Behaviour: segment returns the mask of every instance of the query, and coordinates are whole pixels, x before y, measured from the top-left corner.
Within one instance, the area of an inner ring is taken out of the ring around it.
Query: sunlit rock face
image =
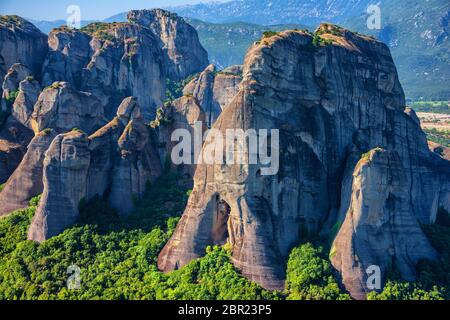
[[[208,55],[206,51],[200,43],[198,36],[197,31],[182,18],[173,13],[160,9],[152,10],[133,10],[128,13],[128,19],[131,23],[135,23],[150,28],[160,41],[160,46],[163,50],[164,68],[168,77],[175,80],[182,80],[193,74],[202,71],[208,64]]]
[[[48,50],[47,40],[47,36],[41,32],[38,28],[23,18],[16,16],[0,16],[0,78],[2,81],[11,66],[18,63],[23,65],[29,69],[37,76],[40,75],[42,64]]]
[[[118,108],[118,113],[114,119],[96,132],[89,136],[79,129],[58,135],[51,143],[45,154],[43,162],[43,195],[32,222],[28,235],[29,240],[41,242],[59,234],[76,222],[79,216],[79,205],[82,200],[88,201],[96,197],[106,197],[112,206],[123,216],[129,215],[133,208],[134,200],[139,198],[143,194],[148,183],[153,181],[161,175],[162,169],[153,138],[148,128],[144,123],[140,107],[136,98],[130,97],[125,99]]]
[[[225,135],[227,129],[279,129],[279,169],[276,175],[262,176],[263,165],[198,165],[194,180],[194,188],[187,207],[174,235],[159,256],[158,265],[162,271],[172,271],[203,255],[208,245],[229,243],[232,248],[232,260],[245,276],[269,289],[283,289],[285,264],[289,251],[307,234],[329,234],[333,226],[344,221],[349,205],[352,192],[347,184],[361,155],[376,147],[395,153],[397,175],[391,175],[401,186],[391,192],[409,191],[400,201],[406,216],[424,223],[434,222],[437,207],[448,200],[450,164],[429,151],[425,135],[410,114],[405,113],[405,99],[390,52],[387,46],[371,38],[360,36],[346,30],[324,24],[321,28],[323,37],[332,43],[313,44],[312,35],[301,31],[287,31],[263,39],[248,50],[243,69],[243,79],[239,92],[225,108],[213,127]],[[414,227],[414,233],[410,239],[406,236],[412,229],[398,225],[399,240],[425,244],[420,230]],[[342,273],[344,284],[350,283],[348,274],[338,264],[334,265]],[[383,214],[378,214],[371,223],[375,225],[382,223]],[[383,227],[382,232],[386,238],[394,231]],[[404,246],[396,253],[398,257],[405,257]],[[362,275],[351,273],[363,283]],[[431,249],[425,257],[435,257]],[[252,156],[246,148],[244,158]],[[330,28],[337,28],[336,32],[329,32]],[[377,259],[381,266],[385,260]],[[204,151],[210,146],[205,142]],[[362,266],[370,261],[361,261]]]

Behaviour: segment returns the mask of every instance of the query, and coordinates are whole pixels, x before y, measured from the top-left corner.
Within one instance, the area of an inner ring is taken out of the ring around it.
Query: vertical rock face
[[[55,82],[52,86],[45,89],[40,95],[34,109],[31,119],[31,126],[35,132],[39,132],[47,128],[52,128],[59,132],[66,132],[76,128],[80,129],[88,133],[92,132],[99,128],[106,123],[102,106],[99,100],[92,94],[75,90],[69,83],[63,82]]]
[[[65,28],[56,29],[51,32],[49,38],[50,51],[44,64],[43,75],[43,83],[48,86],[57,81],[63,81],[71,83],[74,88],[83,91],[90,92],[99,99],[106,115],[111,119],[115,114],[117,105],[126,97],[132,95],[136,97],[141,105],[145,107],[144,112],[150,118],[155,112],[156,106],[161,104],[164,98],[165,90],[165,74],[163,66],[162,50],[159,45],[159,40],[149,29],[136,25],[124,23],[107,24],[103,23],[94,23],[78,31]]]
[[[165,161],[172,156],[172,152],[179,141],[172,141],[172,134],[181,129],[186,130],[191,138],[191,153],[186,156],[193,161],[195,154],[194,140],[196,123],[203,133],[207,131],[205,113],[199,104],[197,99],[191,96],[184,96],[163,107],[156,120],[160,150],[160,157],[161,161]],[[196,166],[191,162],[193,164],[181,164],[173,165],[172,169],[177,170],[183,178],[187,187],[191,187]],[[179,138],[178,135],[175,139]]]
[[[119,213],[126,215],[132,211],[133,207],[133,199],[140,196],[145,192],[148,182],[153,181],[162,173],[157,151],[151,138],[149,128],[144,124],[139,107],[136,100],[129,98],[124,100],[119,108],[118,119],[123,123],[127,123],[122,133],[117,142],[119,150],[119,154],[115,162],[112,177],[110,200],[111,205],[118,210]]]
[[[29,145],[28,149],[19,166],[5,184],[4,188],[0,193],[0,203],[3,203],[0,207],[0,216],[2,216],[19,209],[27,207],[30,199],[38,195],[42,194],[43,190],[43,166],[45,154],[55,136],[54,132],[51,130],[46,132],[42,132],[35,136]]]
[[[31,71],[25,66],[21,64],[17,63],[13,65],[8,71],[2,83],[2,90],[1,105],[0,110],[9,112],[11,108],[11,101],[18,91],[20,82],[27,78],[31,76]]]
[[[2,128],[0,128],[0,185],[7,181],[10,176],[18,166],[27,150],[27,146],[33,137],[33,132],[24,126],[12,117],[9,117],[4,124]]]
[[[239,91],[239,87],[242,80],[242,77],[240,73],[234,73],[226,71],[228,69],[224,69],[221,73],[217,74],[215,78],[213,91],[213,95],[215,99],[219,105],[222,111],[232,100],[236,96]]]
[[[90,45],[91,38],[87,33],[81,32],[76,29],[62,28],[52,30],[49,35],[48,39],[49,51],[44,62],[43,69],[42,82],[44,86],[49,86],[56,81],[66,81],[71,83],[77,88],[81,88],[82,78],[82,72],[84,67],[88,64],[93,53],[93,49]]]
[[[29,76],[33,76],[31,70],[24,65],[19,63],[15,63],[8,70],[4,79],[2,87],[3,91],[3,98],[5,98],[15,91],[19,90],[19,83]]]
[[[44,189],[40,203],[29,230],[28,239],[41,242],[60,233],[66,228],[74,223],[77,219],[79,202],[85,197],[85,191],[87,172],[89,167],[90,157],[88,146],[88,140],[85,134],[77,131],[73,131],[68,133],[59,135],[54,139],[45,155],[44,164]]]
[[[437,255],[422,230],[412,210],[410,200],[411,195],[406,172],[396,151],[386,151],[382,149],[376,149],[363,157],[356,166],[350,186],[351,190],[350,201],[343,224],[333,244],[330,255],[333,265],[341,273],[344,285],[354,298],[365,299],[366,294],[371,291],[367,284],[368,275],[367,270],[372,266],[380,266],[383,276],[390,270],[396,269],[406,280],[414,281],[415,277],[415,266],[420,259],[434,260]]]
[[[242,78],[239,73],[233,73],[226,69],[221,72],[217,72],[215,65],[209,65],[204,71],[194,78],[191,82],[187,84],[183,91],[184,95],[191,95],[195,97],[206,114],[207,127],[211,127],[217,119],[225,106],[237,95]],[[234,68],[229,70],[236,70]]]
[[[41,242],[60,233],[75,222],[79,215],[78,206],[81,199],[89,200],[97,196],[106,196],[113,207],[117,209],[120,214],[126,215],[133,209],[133,199],[140,197],[145,190],[147,183],[155,180],[163,172],[154,143],[148,128],[144,123],[141,111],[136,98],[129,98],[125,99],[119,107],[117,116],[109,123],[90,136],[84,134],[76,130],[56,136],[45,155],[44,166],[44,190],[42,198],[29,232],[29,239],[34,241]]]
[[[47,40],[47,36],[40,31],[33,25],[24,19],[17,16],[0,16],[0,79],[4,78],[10,67],[14,64],[18,63],[22,64],[31,70],[36,75],[40,75],[42,64],[48,49]]]
[[[352,153],[362,154],[375,147],[382,146],[389,151],[398,151],[398,162],[404,169],[404,176],[394,175],[399,189],[407,187],[410,197],[398,202],[411,217],[424,223],[434,222],[437,207],[448,199],[450,163],[429,152],[425,135],[412,117],[405,112],[405,101],[396,70],[387,46],[370,38],[359,36],[341,28],[325,24],[319,28],[322,38],[329,40],[330,44],[314,45],[310,34],[299,31],[288,31],[266,38],[249,49],[243,68],[243,79],[239,92],[223,111],[213,127],[225,136],[227,129],[279,129],[279,171],[273,176],[261,176],[262,165],[198,165],[194,180],[194,188],[183,216],[173,236],[159,256],[158,265],[162,271],[174,270],[203,255],[207,245],[228,243],[232,246],[232,261],[249,278],[269,289],[283,289],[285,264],[289,251],[302,238],[305,228],[310,233],[329,232],[330,226],[337,222],[341,206],[341,192],[345,168],[354,168]],[[396,231],[398,239],[405,239],[411,229],[401,227],[397,230],[383,229],[387,239]],[[407,254],[403,246],[395,255],[402,258]],[[244,146],[244,159],[250,156],[248,146]],[[373,222],[376,226],[384,216],[379,214]],[[204,153],[212,148],[209,144],[204,143]],[[420,239],[411,239],[411,243],[421,243]],[[274,145],[270,138],[268,145]]]
[[[40,85],[34,78],[30,77],[20,82],[19,87],[19,92],[14,102],[12,110],[12,115],[15,119],[28,128],[32,129],[30,121],[34,110],[34,106],[36,103],[41,92]]]
[[[164,53],[166,73],[169,78],[176,80],[182,80],[193,74],[202,70],[208,65],[208,55],[205,49],[201,45],[196,30],[177,15],[161,9],[155,9],[153,10],[137,10],[128,12],[128,19],[131,23],[135,23],[150,28],[156,36],[160,39]]]

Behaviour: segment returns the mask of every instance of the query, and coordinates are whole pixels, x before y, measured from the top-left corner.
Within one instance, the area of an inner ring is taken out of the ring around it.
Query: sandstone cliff
[[[132,95],[136,97],[141,105],[145,107],[144,112],[150,119],[155,112],[156,107],[162,103],[165,93],[165,74],[163,68],[162,50],[159,46],[157,37],[148,29],[135,24],[119,23],[110,24],[100,23],[93,23],[80,30],[74,30],[63,28],[53,30],[49,36],[50,51],[45,60],[43,70],[43,86],[50,86],[55,82],[69,82],[75,89],[91,93],[101,102],[105,115],[111,119],[115,115],[117,107],[124,98]]]
[[[195,97],[206,114],[207,127],[211,127],[218,118],[220,114],[227,104],[235,97],[238,92],[242,78],[238,68],[225,69],[219,73],[214,65],[209,65],[206,69],[189,82],[183,90],[183,94],[186,95]]]
[[[56,82],[51,86],[43,90],[36,103],[30,121],[30,125],[36,133],[48,128],[54,129],[59,132],[66,132],[76,128],[80,129],[88,133],[91,133],[99,128],[107,122],[104,114],[104,110],[100,101],[92,94],[75,90],[68,82]]]
[[[162,172],[155,144],[148,128],[144,123],[140,108],[136,99],[131,97],[125,99],[119,107],[117,115],[112,121],[90,136],[78,130],[58,135],[51,144],[45,155],[43,174],[43,195],[29,231],[28,239],[41,242],[60,233],[73,224],[78,218],[79,213],[78,208],[81,199],[88,201],[97,196],[108,198],[112,206],[117,209],[120,214],[127,215],[133,209],[133,200],[142,195],[148,182],[154,181]]]
[[[425,135],[410,114],[405,113],[405,99],[388,47],[377,41],[325,23],[317,31],[315,42],[311,34],[300,31],[286,31],[263,39],[248,50],[243,69],[243,79],[239,92],[223,111],[213,127],[225,134],[227,129],[279,129],[280,168],[275,176],[261,176],[262,165],[198,165],[194,180],[194,188],[183,216],[174,234],[159,256],[158,265],[161,270],[168,271],[176,269],[201,256],[208,245],[230,243],[233,262],[247,277],[270,289],[283,289],[285,262],[291,248],[304,236],[302,229],[312,233],[329,233],[332,225],[339,222],[341,207],[346,205],[343,182],[349,168],[353,173],[356,163],[354,153],[361,155],[378,146],[398,153],[398,166],[404,167],[404,176],[394,184],[401,185],[396,192],[407,190],[409,196],[400,201],[406,215],[423,223],[433,223],[438,205],[448,205],[449,191],[450,164],[429,151]],[[411,228],[406,223],[395,231],[399,240],[394,242],[424,243],[419,232],[410,235]],[[407,270],[403,257],[408,254],[404,245],[395,252],[400,269]],[[374,215],[374,225],[381,224],[384,214]],[[395,232],[385,227],[383,237],[389,238]],[[423,257],[434,257],[431,250]],[[357,275],[358,281],[363,282],[362,275]],[[361,266],[371,261],[360,261]],[[344,275],[344,284],[349,284]]]
[[[203,70],[208,64],[208,55],[206,51],[200,43],[198,36],[197,31],[182,18],[173,13],[159,9],[152,10],[136,10],[128,12],[128,19],[131,23],[135,23],[150,28],[153,32],[161,41],[160,46],[164,53],[164,64],[167,76],[174,80],[182,80],[193,74]]]
[[[188,187],[192,187],[192,181],[196,167],[193,161],[195,154],[195,127],[197,122],[202,132],[206,132],[206,119],[204,111],[195,97],[191,96],[184,96],[167,104],[159,110],[157,117],[153,124],[157,132],[159,149],[159,155],[162,163],[166,163],[167,159],[171,159],[172,153],[178,141],[172,141],[172,134],[179,129],[185,129],[190,134],[191,140],[191,152],[185,156],[191,160],[191,164],[175,164],[170,160],[172,169],[177,171],[183,179],[183,184]],[[180,138],[176,135],[175,139]]]
[[[382,275],[395,271],[399,272],[405,280],[414,281],[416,272],[415,267],[418,261],[422,259],[432,260],[437,258],[437,254],[430,244],[414,215],[411,205],[411,196],[406,172],[397,152],[380,149],[375,149],[361,159],[357,165],[350,181],[350,202],[341,228],[332,246],[330,257],[333,264],[340,273],[346,288],[354,298],[365,299],[367,293],[373,290],[366,284],[370,273],[366,271],[372,266],[377,266],[381,268]]]
[[[0,193],[0,217],[19,209],[27,207],[30,199],[43,193],[43,184],[42,179],[43,165],[45,153],[56,135],[51,129],[36,135],[28,146],[27,151],[18,167],[11,176],[6,183],[3,190]]]
[[[14,64],[18,63],[22,64],[31,70],[36,75],[40,75],[42,64],[48,49],[47,40],[47,36],[40,31],[32,24],[23,18],[16,16],[0,16],[0,80],[4,78],[10,67]]]

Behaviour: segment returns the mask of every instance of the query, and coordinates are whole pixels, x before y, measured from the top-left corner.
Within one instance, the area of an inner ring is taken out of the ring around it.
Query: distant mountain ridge
[[[367,9],[374,2],[370,0],[315,0],[235,0],[227,2],[217,2],[171,7],[170,10],[188,19],[199,33],[202,44],[208,50],[212,62],[221,67],[241,63],[249,44],[258,39],[263,31],[269,29],[280,30],[284,28],[291,28],[297,24],[309,26],[312,30],[321,22],[327,21],[339,24],[364,34],[371,34],[389,45],[398,69],[401,81],[408,98],[416,100],[422,98],[440,100],[450,100],[450,92],[448,85],[450,78],[450,42],[449,38],[450,2],[446,0],[413,1],[403,0],[380,0],[382,30],[368,30],[366,23],[368,18]],[[126,13],[121,13],[105,20],[105,22],[118,22],[126,20]],[[51,31],[49,22],[33,22],[44,32]]]

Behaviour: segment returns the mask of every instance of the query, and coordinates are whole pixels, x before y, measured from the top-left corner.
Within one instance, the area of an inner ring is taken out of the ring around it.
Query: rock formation
[[[20,163],[27,150],[27,146],[33,137],[33,132],[24,126],[12,117],[9,117],[0,129],[0,185],[7,181],[10,176]]]
[[[3,79],[7,73],[9,68],[14,64],[19,63],[25,66],[31,70],[33,74],[40,75],[42,64],[48,49],[47,40],[47,36],[40,31],[32,24],[23,18],[16,16],[0,16],[0,79]]]
[[[348,171],[353,172],[356,164],[354,153],[360,156],[375,147],[382,146],[387,152],[396,151],[398,155],[392,163],[395,167],[385,175],[393,177],[392,192],[408,191],[407,195],[392,194],[388,205],[402,206],[403,216],[424,223],[434,223],[438,206],[448,204],[449,194],[450,163],[429,152],[425,135],[410,114],[405,113],[405,98],[388,47],[378,41],[329,24],[322,24],[317,32],[322,41],[313,41],[313,35],[300,31],[286,31],[263,39],[252,46],[248,51],[243,68],[243,79],[239,92],[225,108],[213,127],[226,136],[226,129],[279,129],[279,172],[273,176],[262,176],[263,165],[244,164],[225,165],[198,165],[194,180],[194,189],[182,218],[174,234],[159,256],[158,267],[164,271],[174,270],[203,255],[208,245],[229,243],[232,248],[232,260],[245,276],[269,289],[283,289],[285,264],[289,251],[304,236],[303,229],[313,234],[330,232],[330,226],[340,222],[340,212],[349,212],[343,193],[349,187],[342,183],[349,180]],[[426,244],[420,230],[405,220],[396,231],[383,226],[383,239],[395,238],[392,243],[398,245],[403,242]],[[407,246],[396,247],[396,262],[400,270],[409,270],[404,257],[408,255]],[[379,212],[377,203],[371,200],[367,212],[378,212],[371,223],[378,227],[389,212]],[[343,282],[352,290],[350,278],[343,273]],[[263,146],[277,146],[271,137]],[[350,243],[347,235],[339,238],[340,243]],[[244,145],[244,159],[249,156],[248,145]],[[374,187],[362,181],[362,190]],[[347,249],[339,254],[348,258],[349,253]],[[384,268],[386,259],[376,260]],[[360,284],[365,280],[361,275],[356,275]],[[364,266],[372,261],[364,260],[358,263]],[[424,257],[433,258],[431,249]],[[205,142],[204,150],[210,150],[209,144]],[[379,191],[365,191],[373,195]],[[358,258],[367,259],[372,258],[367,255]],[[422,255],[417,253],[411,261]],[[361,252],[367,249],[361,244]],[[385,258],[391,255],[386,250]]]
[[[242,78],[237,67],[223,70],[222,72],[217,72],[215,65],[209,65],[205,70],[194,78],[191,82],[187,84],[183,91],[183,95],[191,95],[195,97],[206,114],[207,127],[211,127],[217,119],[225,106],[235,97],[238,92]]]
[[[30,121],[34,110],[34,106],[38,99],[41,92],[40,84],[32,77],[28,77],[20,82],[18,94],[14,101],[11,113],[12,113],[12,117],[28,128],[32,129]]]
[[[84,198],[90,159],[90,154],[88,146],[89,142],[86,134],[78,131],[71,131],[71,132],[59,135],[54,139],[46,153],[44,161],[44,189],[40,203],[29,229],[28,238],[38,242],[42,242],[51,237],[63,232],[65,228],[75,223],[78,215],[78,208],[80,201]]]
[[[350,204],[347,209],[344,222],[333,244],[330,255],[333,264],[340,273],[346,288],[354,298],[365,299],[366,295],[371,289],[367,284],[369,274],[367,270],[372,266],[377,266],[381,268],[382,275],[386,275],[389,271],[398,271],[405,280],[414,281],[415,277],[415,267],[418,261],[422,259],[432,260],[437,258],[437,254],[430,244],[413,213],[410,200],[410,186],[399,155],[394,151],[386,151],[382,149],[375,149],[361,159],[356,167],[350,182]]]
[[[200,44],[196,31],[181,18],[162,10],[144,10],[129,12],[130,23],[93,23],[79,30],[63,27],[53,30],[49,36],[49,52],[44,63],[43,72],[43,85],[48,86],[57,81],[70,82],[74,88],[91,93],[99,99],[105,109],[105,115],[110,119],[115,116],[117,106],[126,96],[135,96],[143,109],[144,117],[149,121],[154,118],[156,109],[165,100],[165,91],[166,77],[177,81],[204,69],[208,62],[207,53]]]
[[[152,125],[157,129],[157,134],[160,148],[159,152],[161,161],[163,163],[170,159],[175,146],[180,141],[172,141],[172,134],[179,129],[185,129],[190,134],[191,140],[191,152],[187,157],[192,160],[191,164],[174,164],[171,160],[172,169],[177,170],[183,180],[183,184],[188,187],[192,187],[192,181],[196,167],[193,162],[195,154],[194,140],[196,124],[203,133],[207,131],[205,113],[199,104],[197,99],[192,96],[184,96],[166,105],[158,111],[157,118]],[[175,139],[180,138],[176,135]]]
[[[31,117],[30,124],[35,132],[39,132],[47,128],[55,129],[58,132],[66,132],[76,128],[80,129],[89,134],[98,129],[107,122],[104,114],[104,110],[99,100],[91,93],[76,91],[68,82],[56,82],[51,86],[46,88],[40,95],[36,103]]]
[[[198,38],[197,31],[182,18],[177,15],[161,9],[156,9],[152,10],[136,10],[128,12],[128,19],[131,23],[135,23],[150,28],[153,32],[162,41],[160,46],[164,52],[164,63],[166,71],[166,75],[173,80],[182,80],[204,69],[208,64],[208,55],[206,51],[202,46]]]
[[[43,193],[43,166],[45,153],[56,135],[53,130],[47,130],[36,135],[28,146],[28,149],[19,166],[14,172],[5,184],[4,188],[0,193],[0,217],[14,211],[27,207],[30,199]]]
[[[162,52],[155,35],[148,29],[138,25],[125,23],[106,24],[102,23],[93,23],[80,30],[72,30],[65,28],[55,29],[50,33],[49,40],[51,50],[47,56],[44,66],[43,78],[45,87],[55,82],[62,81],[71,83],[75,89],[91,93],[100,100],[101,104],[105,110],[105,115],[110,119],[115,116],[117,106],[127,96],[135,96],[144,108],[144,112],[150,119],[155,113],[156,106],[161,105],[165,94],[165,74],[163,68]]]
[[[27,67],[20,63],[16,63],[11,66],[8,70],[4,78],[2,86],[3,93],[2,94],[2,99],[4,100],[8,99],[11,94],[18,91],[20,82],[28,77],[32,76],[32,72]]]
[[[119,107],[117,116],[109,123],[89,137],[78,130],[74,130],[68,133],[58,135],[51,144],[45,155],[44,166],[44,187],[43,195],[29,231],[28,239],[41,242],[60,233],[75,222],[79,216],[78,206],[82,199],[88,201],[97,196],[106,196],[113,207],[117,209],[120,214],[126,215],[133,209],[133,199],[142,195],[145,190],[147,183],[153,181],[161,174],[162,170],[154,143],[148,128],[144,123],[140,108],[136,99],[131,97],[125,99]]]

